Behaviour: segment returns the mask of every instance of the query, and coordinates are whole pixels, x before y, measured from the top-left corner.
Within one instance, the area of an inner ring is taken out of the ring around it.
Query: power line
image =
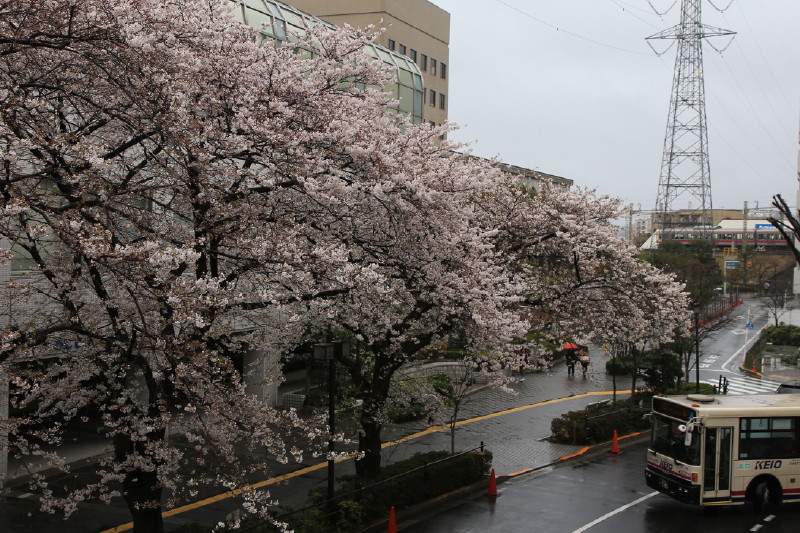
[[[645,11],[637,6],[633,6],[629,4],[625,4],[619,0],[610,0],[618,7],[624,12],[632,16],[655,30],[659,28],[654,24],[640,16],[635,13],[636,10]]]
[[[631,50],[612,45],[587,37],[581,35],[559,27],[535,16],[502,0],[494,0],[497,2],[539,23],[557,31],[571,36],[597,45],[631,54],[647,56],[650,54]]]
[[[727,69],[733,82],[731,85],[737,88],[741,98],[743,99],[752,116],[769,139],[776,145],[780,145],[780,141],[776,139],[772,132],[764,123],[761,118],[761,114],[751,100],[739,81],[734,71],[728,62],[723,58],[722,63]],[[744,128],[740,128],[743,133],[748,137],[752,144],[758,148],[757,144],[749,135],[749,131]],[[770,103],[768,98],[764,94],[764,98],[772,109],[773,113],[777,116],[780,123],[780,117],[776,114],[774,109]],[[791,162],[792,158],[789,154],[781,152],[780,157],[787,158]],[[787,132],[787,137],[793,137],[793,133]],[[773,158],[768,158],[773,162]]]

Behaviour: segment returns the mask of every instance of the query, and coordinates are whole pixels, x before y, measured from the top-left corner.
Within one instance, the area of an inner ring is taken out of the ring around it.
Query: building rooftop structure
[[[525,187],[532,188],[536,190],[540,190],[545,182],[548,182],[555,186],[568,189],[574,184],[573,180],[550,174],[505,163],[499,163],[497,166],[504,172],[520,176],[522,182]]]

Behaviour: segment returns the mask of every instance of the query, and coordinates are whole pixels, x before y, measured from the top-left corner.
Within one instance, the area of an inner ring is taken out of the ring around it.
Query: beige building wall
[[[341,27],[346,23],[354,27],[362,28],[372,25],[387,30],[375,41],[379,44],[409,57],[418,65],[423,74],[425,93],[423,121],[441,124],[447,121],[450,94],[448,84],[450,75],[449,62],[450,14],[426,0],[283,0],[294,7]]]

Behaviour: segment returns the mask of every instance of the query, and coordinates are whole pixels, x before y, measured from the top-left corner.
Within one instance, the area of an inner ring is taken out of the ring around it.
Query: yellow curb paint
[[[509,477],[513,477],[521,475],[530,472],[534,470],[533,468],[527,468],[522,470],[506,475]]]
[[[162,512],[162,517],[169,517],[206,506],[247,492],[271,485],[327,467],[326,461],[273,478],[245,486],[241,488],[221,493],[211,497]],[[457,426],[464,425],[542,406],[586,397],[612,395],[614,391],[595,391],[531,404],[457,422]],[[446,430],[448,426],[434,426],[423,431],[408,435],[394,441],[383,443],[381,448],[386,448],[433,433]],[[116,533],[133,529],[133,523],[129,522],[103,531],[100,533]],[[359,454],[354,452],[344,458],[336,460],[337,463],[354,458]],[[617,394],[630,394],[630,390],[617,391]]]

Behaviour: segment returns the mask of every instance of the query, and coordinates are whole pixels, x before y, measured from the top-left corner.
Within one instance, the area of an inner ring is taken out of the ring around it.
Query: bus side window
[[[797,457],[798,451],[797,419],[785,417],[776,417],[774,418],[742,418],[740,424],[740,436],[739,459],[777,459]]]

